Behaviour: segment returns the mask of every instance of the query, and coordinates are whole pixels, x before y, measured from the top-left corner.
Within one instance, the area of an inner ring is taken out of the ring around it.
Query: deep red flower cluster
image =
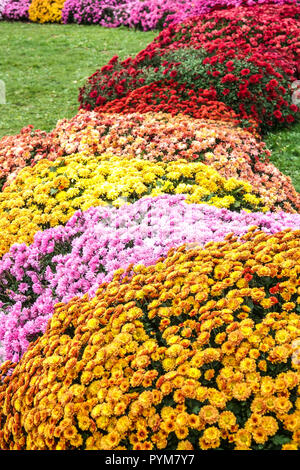
[[[98,70],[89,78],[87,83],[84,87],[80,89],[79,96],[79,100],[81,103],[81,108],[90,109],[109,101],[125,96],[129,90],[141,86],[141,82],[139,79],[139,75],[143,72],[139,67],[132,64],[133,59],[129,58],[122,61],[115,55],[110,60],[107,65]]]
[[[292,101],[289,78],[284,72],[280,73],[269,63],[259,66],[244,59],[224,58],[219,55],[210,55],[202,49],[183,48],[175,51],[169,51],[162,56],[157,57],[156,67],[140,68],[128,82],[125,77],[122,81],[120,95],[112,89],[108,88],[106,93],[104,84],[95,83],[84,108],[88,110],[93,109],[93,98],[96,97],[96,109],[103,109],[103,104],[108,112],[120,112],[126,102],[126,109],[132,110],[132,102],[141,109],[146,103],[148,111],[154,111],[153,106],[148,110],[148,105],[158,104],[160,110],[171,113],[181,111],[179,104],[188,97],[193,95],[192,106],[188,106],[189,115],[196,117],[197,113],[195,106],[202,105],[204,98],[207,108],[208,100],[223,102],[227,105],[227,109],[233,110],[240,120],[248,120],[250,116],[258,122],[262,129],[280,124],[289,124],[297,120],[299,108]],[[210,105],[215,109],[215,102]],[[161,90],[156,87],[158,82]],[[118,99],[122,100],[118,106]],[[200,113],[203,118],[203,109]],[[137,100],[142,95],[141,101]],[[184,114],[187,108],[184,106]],[[172,82],[170,91],[170,81]]]
[[[152,112],[161,112],[170,113],[171,115],[182,114],[188,115],[194,118],[226,121],[245,126],[251,131],[255,132],[257,128],[257,123],[249,118],[248,121],[244,120],[240,122],[239,117],[231,108],[224,103],[216,100],[214,90],[196,91],[189,89],[183,84],[179,84],[174,81],[170,80],[163,83],[159,81],[138,88],[132,91],[126,96],[120,99],[116,99],[101,106],[96,106],[95,111],[100,112],[119,113],[123,114],[135,112],[143,113]]]
[[[164,58],[170,51],[202,49],[207,54],[203,62],[206,66],[200,77],[206,80],[204,73],[210,75],[212,82],[208,88],[214,88],[216,93],[213,99],[223,102],[244,118],[250,115],[262,123],[262,127],[293,122],[298,114],[299,109],[291,103],[290,83],[298,77],[300,60],[300,43],[299,39],[300,17],[300,6],[290,5],[243,7],[226,10],[217,10],[200,17],[188,19],[184,24],[171,26],[162,31],[157,38],[135,57],[120,61],[115,55],[110,62],[92,75],[79,93],[80,108],[91,110],[113,100],[113,106],[117,106],[116,99],[127,97],[130,101],[138,95],[132,95],[132,90],[143,88],[145,70],[157,71],[164,63]],[[254,85],[259,89],[259,93],[265,101],[259,110],[252,101],[254,95],[248,90]],[[178,80],[176,68],[169,70],[167,65],[163,72],[167,79]],[[230,96],[230,87],[237,85],[235,96]],[[198,90],[191,84],[190,88],[198,95]],[[237,62],[245,64],[237,71]],[[157,77],[153,81],[158,81],[162,77]],[[123,99],[120,106],[124,106]]]
[[[223,101],[235,111],[243,120],[251,116],[260,124],[262,128],[276,125],[278,123],[292,123],[298,116],[298,107],[292,103],[290,78],[283,72],[279,73],[273,65],[267,63],[259,66],[248,60],[235,58],[229,59],[220,54],[210,55],[203,49],[184,48],[174,51],[169,51],[162,56],[160,64],[154,68],[145,70],[144,74],[147,84],[159,79],[164,80],[169,76],[189,88],[212,95],[213,99]]]
[[[135,66],[147,59],[153,57],[169,48],[178,49],[183,47],[204,48],[213,54],[217,53],[224,56],[245,57],[251,57],[255,62],[263,61],[281,67],[286,73],[299,74],[300,70],[300,43],[299,39],[300,5],[295,4],[271,5],[242,6],[237,8],[213,11],[200,17],[193,17],[180,24],[172,25],[162,31],[156,39],[137,55],[134,61]]]

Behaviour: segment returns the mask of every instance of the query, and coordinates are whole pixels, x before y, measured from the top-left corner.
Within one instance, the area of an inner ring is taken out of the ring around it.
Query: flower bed
[[[132,203],[146,195],[155,196],[167,193],[172,194],[187,194],[187,200],[191,202],[212,204],[218,207],[224,207],[234,210],[248,209],[254,211],[267,209],[262,200],[253,194],[252,187],[249,183],[234,178],[226,179],[220,176],[215,169],[200,162],[187,162],[183,160],[171,162],[152,162],[135,159],[126,160],[109,154],[104,154],[98,157],[80,153],[53,161],[43,160],[32,168],[24,168],[13,183],[0,194],[0,227],[2,235],[0,246],[0,258],[15,243],[31,243],[36,232],[61,224],[65,224],[78,208],[85,210],[93,206],[108,204],[119,206],[125,203]]]
[[[171,26],[163,31],[155,40],[135,57],[119,62],[117,55],[111,59],[108,64],[91,76],[84,87],[80,90],[79,99],[81,106],[87,109],[102,108],[105,103],[124,97],[131,99],[131,90],[139,91],[143,101],[143,93],[152,94],[154,84],[154,100],[160,104],[155,88],[156,84],[160,87],[163,78],[163,89],[170,95],[168,88],[175,89],[177,95],[187,94],[189,90],[196,95],[205,96],[213,100],[222,101],[243,119],[254,118],[260,125],[263,131],[272,126],[288,124],[299,118],[299,109],[292,101],[291,83],[297,76],[297,67],[299,63],[298,32],[300,7],[296,5],[283,5],[279,7],[269,6],[242,7],[226,11],[215,11],[202,17],[190,19],[180,25]],[[180,86],[179,91],[174,84],[169,85],[170,78]],[[150,85],[148,89],[140,88],[142,84]],[[272,21],[276,23],[276,27],[271,27]],[[114,110],[117,103],[113,102]]]
[[[223,449],[249,450],[268,449],[297,449],[299,440],[299,358],[296,347],[300,332],[299,314],[294,313],[297,303],[297,265],[295,254],[299,254],[300,232],[280,232],[274,235],[248,233],[243,243],[230,239],[201,248],[172,250],[166,259],[152,266],[136,268],[134,277],[118,280],[119,272],[110,284],[100,286],[94,299],[76,298],[67,304],[59,303],[45,333],[24,355],[18,364],[5,363],[2,367],[2,374],[13,368],[11,378],[2,384],[0,398],[1,420],[0,444],[2,449],[85,449],[89,450],[154,449],[190,450]]]
[[[61,120],[53,131],[49,133],[33,130],[31,126],[24,128],[18,136],[4,137],[0,142],[0,156],[2,163],[1,175],[4,188],[15,179],[20,170],[27,165],[34,166],[41,158],[53,161],[57,158],[77,152],[86,152],[98,155],[109,153],[126,159],[137,158],[152,161],[171,161],[182,159],[189,161],[200,161],[215,168],[226,179],[233,177],[250,183],[255,194],[264,200],[265,205],[272,210],[284,210],[288,212],[298,212],[300,208],[300,200],[289,178],[282,174],[269,160],[270,153],[259,138],[229,122],[194,119],[181,115],[177,116],[161,113],[150,113],[145,106],[142,113],[120,114],[107,114],[82,111],[72,119]]]
[[[127,18],[129,5],[127,0],[96,0],[91,2],[90,0],[65,0],[62,12],[62,19],[63,23],[93,24],[98,24],[105,27],[116,27],[126,24],[125,19]]]
[[[158,53],[170,49],[178,49],[184,47],[203,48],[213,53],[219,50],[222,56],[226,52],[230,58],[233,53],[233,48],[237,57],[251,57],[259,60],[259,57],[288,70],[299,65],[298,31],[299,23],[299,2],[291,4],[272,5],[270,2],[265,5],[256,5],[252,7],[241,7],[230,9],[214,11],[202,16],[187,19],[183,24],[173,25],[163,30],[153,42],[137,55],[135,62],[137,63]]]
[[[283,4],[294,4],[298,2],[291,0],[261,0],[257,1],[253,0],[142,0],[124,0],[120,1],[114,0],[73,0],[66,0],[63,7],[62,17],[64,23],[70,23],[75,22],[79,24],[97,24],[107,27],[117,27],[121,25],[145,31],[150,30],[161,30],[171,24],[179,24],[191,17],[196,16],[203,15],[215,10],[222,9],[227,9],[244,5],[251,7],[264,4],[273,4],[281,6]]]
[[[76,296],[81,296],[87,293],[93,298],[99,285],[112,279],[114,271],[141,264],[148,266],[154,263],[171,249],[187,242],[201,246],[213,241],[221,241],[230,233],[241,238],[250,228],[272,234],[285,229],[297,229],[300,225],[300,214],[274,213],[238,213],[204,204],[187,204],[183,195],[171,196],[165,195],[155,198],[144,198],[131,205],[123,206],[119,209],[99,207],[76,212],[64,227],[60,226],[36,233],[33,244],[28,246],[24,244],[15,245],[0,261],[0,285],[4,286],[4,290],[0,296],[0,340],[5,348],[0,356],[16,362],[27,349],[30,342],[45,331],[48,321],[52,317],[55,303],[67,302]]]
[[[293,4],[298,3],[293,0],[258,0],[192,0],[143,0],[142,2],[138,0],[132,0],[127,3],[126,9],[127,13],[124,23],[127,26],[146,31],[152,29],[161,30],[169,25],[179,24],[192,17],[208,14],[210,11],[229,9],[232,7],[246,6],[253,7],[257,5],[268,4],[274,4],[280,6],[283,4]]]
[[[82,109],[71,119],[61,119],[50,133],[27,126],[16,136],[7,136],[0,140],[0,409],[0,448],[4,450],[296,450],[300,449],[300,198],[291,181],[270,162],[272,155],[263,142],[261,133],[278,124],[291,126],[299,115],[299,109],[291,104],[292,82],[298,74],[300,6],[295,2],[278,2],[274,5],[219,0],[205,3],[210,12],[165,29],[145,50],[121,63],[116,56],[90,78],[80,94]],[[163,16],[159,1],[153,3],[153,17],[147,13],[148,0],[141,5],[143,27]],[[78,11],[87,22],[93,22],[94,9]],[[48,15],[41,2],[34,2],[42,22]],[[68,2],[74,8],[89,2]],[[199,14],[204,1],[194,3]]]
[[[88,24],[98,24],[105,27],[114,27],[124,26],[145,31],[150,30],[161,30],[170,24],[178,24],[194,16],[203,15],[215,10],[228,9],[232,7],[247,6],[252,7],[264,4],[274,4],[280,6],[284,4],[297,4],[299,0],[142,0],[53,0],[49,1],[41,0],[1,0],[0,5],[0,20],[1,12],[6,4],[8,4],[7,12],[3,17],[10,20],[25,20],[29,18],[30,21],[43,23],[48,22]]]
[[[22,129],[18,135],[4,136],[0,141],[0,190],[15,179],[20,170],[26,166],[33,166],[42,159],[54,160],[59,157],[80,151],[85,151],[101,153],[107,149],[107,134],[114,134],[110,137],[117,139],[118,136],[115,131],[116,121],[122,128],[124,138],[134,130],[132,119],[137,119],[137,125],[141,127],[145,120],[148,132],[152,133],[150,124],[160,127],[162,133],[165,126],[171,126],[171,116],[162,117],[159,122],[144,115],[135,113],[128,117],[118,114],[92,113],[81,111],[73,118],[69,120],[61,120],[52,132],[48,133],[38,130],[34,130],[32,125]],[[131,149],[127,146],[129,154],[127,155],[125,147],[122,156],[133,156],[136,143],[133,140]],[[267,151],[261,150],[263,159],[267,155]],[[196,122],[190,120],[188,124],[197,126]],[[163,142],[159,149],[165,153]],[[257,147],[262,149],[263,145],[258,143]],[[181,152],[181,157],[186,158],[185,153]],[[176,119],[176,125],[179,125],[180,119]],[[211,126],[211,121],[207,121],[207,125]],[[215,123],[216,128],[221,124]],[[224,121],[227,115],[223,115]],[[260,153],[258,149],[256,155]]]
[[[66,153],[78,151],[85,151],[99,154],[109,152],[126,159],[136,157],[146,160],[155,161],[172,161],[183,158],[189,161],[200,161],[215,168],[224,177],[247,181],[252,185],[254,193],[264,200],[265,204],[272,210],[284,209],[289,212],[298,212],[300,208],[299,195],[295,190],[289,178],[282,174],[269,160],[270,153],[263,142],[246,131],[236,127],[229,122],[193,119],[181,115],[172,117],[168,114],[152,114],[147,107],[141,106],[141,111],[146,114],[137,113],[121,115],[117,114],[80,113],[71,120],[61,121],[52,133],[53,141],[60,140],[60,145]],[[133,108],[133,103],[127,105]]]

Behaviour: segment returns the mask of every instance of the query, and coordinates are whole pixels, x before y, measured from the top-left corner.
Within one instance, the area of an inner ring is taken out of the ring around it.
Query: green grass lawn
[[[0,139],[3,135],[18,133],[22,127],[31,124],[36,128],[50,131],[59,119],[72,117],[76,114],[78,107],[78,89],[95,70],[105,64],[115,53],[122,58],[135,54],[146,46],[156,36],[157,32],[139,32],[123,28],[107,29],[97,26],[20,23],[0,22],[0,80],[5,81],[7,105],[0,105]],[[300,123],[290,129],[268,134],[264,139],[273,153],[272,160],[281,171],[291,177],[296,188],[300,193]]]
[[[30,124],[37,128],[48,131],[53,128],[58,120],[65,117],[70,118],[76,114],[78,107],[78,89],[95,70],[108,62],[111,57],[116,54],[123,58],[135,54],[145,47],[156,36],[158,32],[137,32],[123,28],[113,29],[108,29],[97,26],[23,23],[19,22],[0,22],[0,79],[4,81],[6,86],[6,105],[0,105],[0,137],[7,134],[15,134],[24,126]]]
[[[271,132],[264,137],[264,140],[269,148],[272,152],[271,160],[283,173],[290,176],[297,191],[300,192],[300,122],[290,128],[275,132]]]

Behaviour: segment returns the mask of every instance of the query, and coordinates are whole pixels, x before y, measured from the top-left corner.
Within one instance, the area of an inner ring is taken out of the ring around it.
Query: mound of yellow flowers
[[[29,6],[29,19],[34,22],[45,23],[50,23],[48,22],[55,23],[55,22],[62,23],[62,9],[66,0],[32,0]]]
[[[253,188],[248,182],[222,177],[215,169],[200,162],[188,162],[181,160],[170,162],[150,162],[137,159],[125,160],[121,157],[115,157],[110,154],[92,155],[83,152],[63,158],[59,158],[52,162],[46,159],[39,162],[33,167],[26,167],[20,171],[15,181],[0,193],[0,259],[14,243],[32,243],[35,233],[60,224],[65,224],[78,209],[85,210],[93,206],[108,204],[118,207],[126,203],[132,203],[147,195],[154,197],[163,194],[187,194],[187,203],[206,203],[234,210],[246,209],[252,211],[267,210],[261,199],[252,194]]]
[[[272,236],[251,230],[239,241],[230,234],[223,242],[207,244],[203,249],[190,244],[170,251],[167,257],[148,267],[140,265],[116,272],[112,283],[100,285],[95,298],[75,298],[68,304],[58,304],[46,332],[31,345],[18,364],[4,363],[1,369],[0,404],[0,445],[2,449],[136,449],[300,449],[300,358],[299,354],[300,334],[300,231],[287,230]]]

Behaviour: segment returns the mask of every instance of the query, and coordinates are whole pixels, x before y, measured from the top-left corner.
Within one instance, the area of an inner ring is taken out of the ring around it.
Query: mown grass
[[[269,148],[272,152],[271,160],[283,173],[290,176],[297,191],[300,192],[300,123],[297,124],[290,127],[292,128],[282,130],[275,132],[270,132],[264,136],[264,140]]]
[[[0,106],[0,139],[3,135],[18,133],[22,127],[31,124],[36,128],[50,131],[60,118],[69,118],[76,114],[78,107],[78,90],[89,76],[116,54],[123,58],[135,54],[142,49],[156,36],[157,32],[140,32],[123,28],[107,29],[96,26],[22,23],[18,22],[0,22],[0,79],[5,82],[7,103]],[[263,137],[272,152],[272,160],[281,171],[291,177],[296,188],[300,193],[300,124],[287,129],[270,133]]]
[[[69,118],[76,114],[78,107],[78,89],[95,70],[105,64],[112,56],[116,54],[123,58],[138,52],[146,46],[156,36],[158,32],[137,32],[123,28],[113,29],[107,29],[94,25],[89,26],[79,25],[41,24],[14,22],[0,22],[0,79],[4,81],[6,86],[6,105],[0,105],[0,137],[7,134],[16,134],[24,125],[32,124],[36,128],[48,131],[52,129],[58,120],[65,117]]]

